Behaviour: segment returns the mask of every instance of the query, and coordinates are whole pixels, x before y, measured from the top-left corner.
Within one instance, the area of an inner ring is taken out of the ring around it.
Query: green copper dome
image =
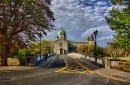
[[[62,28],[58,31],[57,38],[58,39],[67,39],[66,34],[66,33]]]
[[[58,32],[58,35],[65,35],[66,37],[66,32],[62,29],[61,28]]]

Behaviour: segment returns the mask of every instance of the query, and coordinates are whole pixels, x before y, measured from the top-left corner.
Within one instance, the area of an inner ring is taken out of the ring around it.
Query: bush
[[[82,45],[78,47],[77,48],[77,52],[83,54],[87,54],[87,46],[86,45]]]
[[[130,61],[122,60],[120,60],[119,64],[122,65],[130,65]]]
[[[120,67],[120,70],[127,71],[125,72],[130,72],[130,61],[122,60],[121,59],[119,63]]]
[[[124,56],[124,51],[119,48],[116,48],[111,45],[109,45],[106,49],[105,47],[105,51],[104,51],[106,55],[107,55],[113,58],[114,59],[118,58],[116,57]]]
[[[17,55],[13,55],[15,56],[11,56],[11,58],[18,58],[20,56]]]
[[[90,54],[94,55],[95,49],[94,48],[94,44],[90,44],[89,46],[88,44],[88,48],[87,53]],[[96,46],[96,49],[97,55],[103,56],[104,55],[103,48],[99,47],[101,46]]]
[[[24,49],[22,49],[18,51],[18,54],[19,58],[25,58],[26,52],[26,50]]]

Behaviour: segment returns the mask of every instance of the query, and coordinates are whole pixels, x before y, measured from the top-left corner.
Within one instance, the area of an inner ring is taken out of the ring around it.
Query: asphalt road
[[[87,68],[83,67],[82,64],[77,63],[76,61],[68,57],[64,56],[57,56],[45,67],[30,67],[30,69],[24,70],[15,70],[1,71],[0,74],[0,85],[130,85],[130,83],[127,82],[123,82],[110,79],[100,76],[96,74],[94,74],[88,71]]]

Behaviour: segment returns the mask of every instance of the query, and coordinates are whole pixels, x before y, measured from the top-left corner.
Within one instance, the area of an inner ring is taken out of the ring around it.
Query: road
[[[95,74],[89,70],[89,67],[85,67],[85,66],[78,62],[78,60],[73,59],[67,56],[63,56],[65,55],[61,56],[57,56],[45,67],[30,67],[30,69],[24,70],[13,70],[1,71],[0,74],[0,85],[130,85],[130,83],[126,82],[119,81],[115,80],[100,76],[100,75]],[[79,61],[81,61],[80,59]]]

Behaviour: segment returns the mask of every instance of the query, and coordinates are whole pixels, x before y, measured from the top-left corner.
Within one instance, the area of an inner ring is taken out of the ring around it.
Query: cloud
[[[97,5],[106,5],[108,3],[100,1],[99,1],[98,0]]]
[[[86,30],[86,31],[82,33],[81,37],[87,36],[87,37],[91,35],[91,33],[92,35],[94,31],[97,30],[98,32],[97,37],[99,38],[96,40],[102,40],[109,39],[113,39],[113,35],[116,33],[110,29],[109,26],[107,26],[101,25],[101,26],[90,28]]]
[[[112,32],[106,23],[105,19],[104,18],[105,16],[109,16],[109,10],[112,8],[109,0],[52,0],[51,3],[52,3],[51,8],[51,9],[54,13],[56,20],[54,23],[56,30],[48,33],[48,36],[45,37],[45,39],[56,39],[56,36],[57,32],[61,27],[61,25],[66,32],[68,40],[82,40],[86,39],[89,34],[93,33],[93,32],[96,28],[99,32],[97,39],[103,39],[104,35],[106,38],[112,35],[107,35]]]

